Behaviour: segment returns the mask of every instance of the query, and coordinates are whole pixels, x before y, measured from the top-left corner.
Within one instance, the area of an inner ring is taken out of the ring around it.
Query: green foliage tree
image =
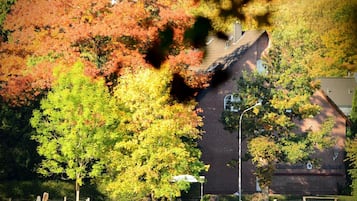
[[[357,132],[357,90],[355,90],[352,102],[352,109],[350,114],[350,118],[352,125],[350,128],[350,138],[354,138],[356,136]]]
[[[355,139],[350,139],[347,144],[346,149],[348,162],[350,163],[349,166],[350,164],[348,171],[352,179],[352,185],[351,183],[352,191],[352,195],[355,197],[357,197],[357,138],[353,138]]]
[[[40,109],[34,110],[31,125],[38,131],[33,135],[33,139],[39,143],[38,152],[44,158],[39,169],[39,173],[48,176],[55,174],[71,180],[75,180],[76,186],[76,200],[79,201],[79,190],[85,178],[94,178],[101,174],[104,167],[101,158],[108,150],[112,142],[120,139],[120,133],[117,129],[120,121],[119,112],[116,111],[106,86],[103,79],[94,80],[83,74],[84,65],[80,63],[76,63],[68,73],[57,71],[56,74],[57,80],[48,95],[41,102]]]
[[[348,138],[346,150],[347,154],[346,153],[347,158],[348,172],[350,177],[352,181],[350,186],[352,189],[352,194],[353,196],[357,196],[357,140],[356,136],[357,132],[357,90],[355,90],[352,103],[352,110],[350,114],[351,126],[348,131]]]
[[[105,190],[108,192],[113,200],[141,200],[146,197],[151,197],[152,200],[170,198],[179,195],[181,190],[187,189],[188,183],[183,182],[173,183],[173,177],[178,175],[187,174],[198,176],[200,172],[204,169],[203,163],[199,161],[201,153],[197,147],[197,139],[201,138],[201,133],[198,127],[202,126],[202,121],[195,110],[195,102],[190,102],[180,103],[171,98],[170,94],[172,78],[172,72],[166,67],[162,67],[162,70],[142,69],[136,74],[127,74],[118,80],[119,84],[114,90],[114,96],[116,100],[116,105],[124,108],[128,114],[129,118],[125,120],[127,135],[120,141],[115,144],[114,149],[107,153],[107,160],[108,166],[106,175],[103,182]]]
[[[288,66],[282,62],[280,51],[279,49],[271,49],[265,63],[266,72],[259,72],[245,73],[238,81],[238,91],[235,95],[240,97],[241,101],[235,106],[238,108],[247,108],[253,105],[258,101],[262,101],[263,106],[255,107],[253,111],[246,114],[242,130],[245,131],[243,135],[248,141],[248,148],[251,158],[257,169],[256,174],[259,179],[260,183],[263,187],[268,187],[271,181],[271,177],[276,163],[281,162],[295,163],[309,159],[311,153],[313,153],[316,149],[320,150],[331,144],[331,139],[329,134],[334,124],[332,120],[327,120],[320,131],[297,134],[293,131],[296,127],[296,120],[301,120],[312,117],[319,112],[319,106],[310,103],[309,98],[313,94],[314,90],[312,79],[308,76],[305,69],[298,66]],[[229,111],[224,111],[222,115],[222,119],[227,129],[232,130],[239,129],[237,124],[239,115]]]

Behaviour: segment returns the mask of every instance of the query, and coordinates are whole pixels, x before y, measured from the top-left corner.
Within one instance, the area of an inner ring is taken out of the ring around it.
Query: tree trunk
[[[78,181],[78,177],[76,180],[76,201],[79,201],[80,193],[80,187]]]
[[[268,186],[264,186],[262,189],[262,192],[264,201],[269,201],[269,187]]]

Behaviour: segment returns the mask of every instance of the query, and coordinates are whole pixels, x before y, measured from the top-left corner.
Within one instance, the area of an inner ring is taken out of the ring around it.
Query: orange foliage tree
[[[141,1],[127,0],[116,1],[116,3],[106,0],[97,1],[87,0],[18,0],[12,7],[3,24],[4,30],[11,31],[7,39],[0,41],[0,94],[3,99],[15,105],[27,104],[45,91],[50,88],[52,81],[52,67],[62,64],[69,66],[79,60],[86,64],[86,73],[92,76],[104,76],[108,85],[116,84],[115,80],[124,72],[135,72],[137,66],[159,68],[162,63],[168,63],[174,69],[174,73],[181,77],[186,85],[192,88],[202,88],[208,79],[204,74],[198,74],[189,67],[198,64],[202,58],[203,52],[194,48],[185,38],[185,31],[189,29],[194,22],[194,18],[188,12],[190,7],[195,6],[195,1],[187,0],[145,0]]]

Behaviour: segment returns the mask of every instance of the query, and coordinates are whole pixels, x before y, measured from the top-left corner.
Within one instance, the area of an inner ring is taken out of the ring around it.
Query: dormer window
[[[209,37],[206,41],[206,44],[207,46],[211,44],[214,40],[214,38],[213,37]]]
[[[224,97],[224,110],[234,112],[238,112],[240,108],[237,105],[237,103],[241,102],[241,100],[239,96],[237,95],[229,94]]]

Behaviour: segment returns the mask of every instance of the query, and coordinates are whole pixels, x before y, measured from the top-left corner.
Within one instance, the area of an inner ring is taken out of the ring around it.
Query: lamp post
[[[242,145],[241,147],[242,141],[242,127],[241,129],[243,115],[250,110],[258,106],[262,105],[262,103],[261,102],[257,102],[256,104],[244,110],[241,114],[239,120],[238,140],[238,147],[239,149],[238,154],[239,152],[238,161],[239,165],[238,172],[238,188],[239,200],[237,201],[241,201],[242,196],[241,183],[241,179],[242,167],[241,163]]]

